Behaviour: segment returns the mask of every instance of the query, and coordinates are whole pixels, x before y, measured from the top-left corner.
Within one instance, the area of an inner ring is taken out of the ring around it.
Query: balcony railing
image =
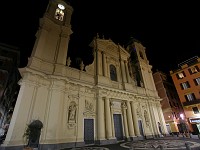
[[[200,104],[200,99],[196,99],[192,101],[183,102],[183,106],[187,106],[196,104]]]

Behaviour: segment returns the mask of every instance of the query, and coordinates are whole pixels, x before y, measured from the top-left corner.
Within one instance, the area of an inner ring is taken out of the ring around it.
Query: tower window
[[[64,15],[64,11],[63,11],[65,8],[63,5],[59,4],[58,7],[55,12],[55,18],[58,20],[63,21]]]
[[[114,65],[110,65],[110,76],[111,80],[116,81],[117,81],[117,76],[116,67]]]

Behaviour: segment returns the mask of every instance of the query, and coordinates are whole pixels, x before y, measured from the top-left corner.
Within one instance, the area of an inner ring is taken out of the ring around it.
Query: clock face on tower
[[[61,4],[58,4],[58,8],[61,8],[59,9],[64,10],[65,8],[65,6]]]

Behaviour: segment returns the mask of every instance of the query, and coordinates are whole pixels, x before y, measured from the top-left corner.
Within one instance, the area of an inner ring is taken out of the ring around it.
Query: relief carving
[[[127,105],[125,101],[122,101],[121,106],[123,108],[127,108]]]
[[[89,117],[95,116],[95,106],[94,101],[90,100],[85,100],[85,111],[83,113],[84,116],[88,118]]]
[[[142,118],[142,117],[139,104],[138,103],[136,110],[136,111],[138,118]]]
[[[146,123],[146,127],[149,127],[150,126],[150,122],[149,117],[147,111],[148,110],[144,110],[144,118]]]
[[[85,100],[85,107],[86,111],[89,111],[94,112],[94,104],[91,102],[87,100]]]

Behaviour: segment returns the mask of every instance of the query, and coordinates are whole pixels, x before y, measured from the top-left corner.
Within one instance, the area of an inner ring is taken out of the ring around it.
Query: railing
[[[196,104],[200,104],[200,99],[196,99],[192,101],[183,102],[183,106],[187,106]]]

